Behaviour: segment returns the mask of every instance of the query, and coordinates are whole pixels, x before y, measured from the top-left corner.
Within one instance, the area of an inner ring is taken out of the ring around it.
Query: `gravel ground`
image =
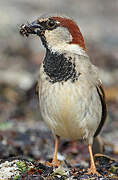
[[[39,160],[44,164],[46,160],[50,161],[52,157],[54,140],[50,132],[42,121],[39,112],[37,99],[35,93],[35,84],[41,61],[44,55],[44,51],[39,40],[35,37],[23,38],[19,35],[19,26],[23,23],[29,22],[43,14],[48,13],[54,13],[65,14],[73,18],[78,24],[84,36],[88,51],[92,61],[95,64],[100,68],[100,75],[105,87],[107,97],[108,111],[108,116],[106,124],[102,132],[102,139],[104,146],[104,153],[113,157],[118,161],[118,145],[117,141],[118,137],[118,89],[118,32],[117,34],[118,26],[117,20],[118,10],[118,0],[104,0],[100,1],[96,0],[83,0],[85,1],[69,0],[58,1],[56,0],[19,0],[5,0],[0,2],[0,15],[1,19],[0,36],[0,159],[12,162],[8,159],[17,156],[24,156],[29,160]],[[87,170],[88,164],[88,156],[87,147],[78,142],[75,149],[71,148],[70,142],[61,141],[60,144],[58,157],[61,161],[66,159],[70,165],[68,172],[74,173],[79,180],[79,171],[81,175],[81,165],[79,169],[74,170],[71,165],[75,168],[80,164],[84,164],[85,171]],[[44,172],[47,173],[49,172],[53,174],[53,170],[39,164],[39,171],[33,170],[31,174],[44,176]],[[117,161],[110,171],[114,172],[114,177],[117,170]],[[27,177],[28,170],[24,173],[23,178]],[[53,177],[57,180],[65,177]],[[103,177],[110,179],[107,171],[107,176]],[[43,168],[47,170],[42,172],[41,168]],[[1,160],[0,165],[4,165]],[[97,167],[101,167],[100,162]],[[83,178],[91,178],[87,176]],[[78,155],[78,149],[80,153]],[[116,162],[113,161],[111,164]],[[111,167],[110,165],[107,170]],[[31,177],[33,180],[34,176]]]

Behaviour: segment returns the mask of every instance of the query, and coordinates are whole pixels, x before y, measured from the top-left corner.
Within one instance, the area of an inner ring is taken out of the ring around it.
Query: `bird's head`
[[[54,52],[61,52],[59,53],[66,51],[72,52],[81,55],[86,55],[86,51],[83,37],[78,26],[77,25],[72,19],[66,17],[60,16],[55,16],[51,15],[53,16],[43,16],[39,18],[31,23],[26,25],[21,25],[20,32],[22,35],[26,35],[27,36],[30,34],[34,34],[38,35],[41,39],[44,46]]]

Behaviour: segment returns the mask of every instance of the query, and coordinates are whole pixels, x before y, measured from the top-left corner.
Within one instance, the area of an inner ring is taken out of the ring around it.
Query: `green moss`
[[[117,174],[118,170],[118,167],[113,165],[112,165],[110,169],[110,172],[114,173],[112,174]]]
[[[7,130],[12,128],[13,127],[13,123],[12,122],[4,121],[6,122],[1,122],[0,125],[0,130]]]
[[[16,175],[18,176],[15,176],[13,180],[18,180],[20,176]]]
[[[21,174],[22,174],[27,171],[28,171],[28,168],[24,161],[19,161],[17,162],[16,163],[16,164]]]

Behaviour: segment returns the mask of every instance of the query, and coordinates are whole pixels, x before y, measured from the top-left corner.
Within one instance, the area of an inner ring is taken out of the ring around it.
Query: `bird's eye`
[[[47,27],[52,29],[53,28],[55,27],[56,23],[54,20],[51,20],[47,21]]]

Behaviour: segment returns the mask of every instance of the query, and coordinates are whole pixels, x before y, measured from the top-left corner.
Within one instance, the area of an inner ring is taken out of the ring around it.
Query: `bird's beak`
[[[20,27],[20,33],[23,35],[29,36],[29,34],[38,34],[36,35],[41,36],[44,29],[40,24],[39,22],[35,21],[31,22],[33,23],[29,23],[25,25],[26,24],[22,24]]]
[[[32,23],[27,26],[31,29],[32,29],[32,31],[36,33],[38,35],[40,35],[44,29],[43,28],[39,23],[36,22],[38,21],[33,21]]]

